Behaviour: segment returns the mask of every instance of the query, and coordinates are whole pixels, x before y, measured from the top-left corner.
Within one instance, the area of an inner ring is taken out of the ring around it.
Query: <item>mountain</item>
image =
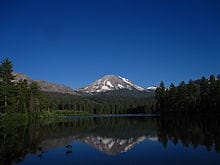
[[[72,88],[67,86],[55,83],[45,81],[41,80],[34,80],[29,77],[28,76],[21,73],[15,72],[13,72],[13,74],[15,77],[15,81],[24,80],[26,79],[28,83],[29,84],[33,82],[37,82],[37,83],[42,91],[48,92],[52,92],[68,94],[77,94]]]
[[[139,97],[151,96],[154,91],[154,87],[145,89],[145,88],[139,86],[126,78],[120,77],[122,76],[110,75],[106,75],[87,86],[86,87],[75,90],[70,87],[63,85],[46,81],[42,80],[34,80],[26,75],[21,73],[16,72],[12,72],[15,77],[15,81],[24,80],[26,79],[28,83],[29,84],[33,82],[37,82],[41,90],[46,92],[57,93],[67,94],[82,95],[87,95],[94,94],[107,97],[112,96],[141,96]]]
[[[127,79],[120,76],[112,75],[107,75],[99,79],[87,86],[83,88],[77,90],[78,92],[90,94],[99,93],[107,92],[112,91],[121,90],[138,91],[147,91],[144,88],[137,85],[131,81]]]
[[[20,80],[25,80],[26,79],[28,83],[29,84],[35,81],[31,79],[31,78],[24,74],[16,72],[14,72],[12,73],[16,82]]]

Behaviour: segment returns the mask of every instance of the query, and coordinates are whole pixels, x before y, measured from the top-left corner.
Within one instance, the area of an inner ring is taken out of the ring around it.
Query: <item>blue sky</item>
[[[107,74],[114,74],[123,76],[131,80],[144,87],[158,84],[162,79],[167,85],[173,82],[177,84],[182,80],[196,79],[202,76],[207,76],[220,73],[220,1],[216,0],[186,0],[182,1],[176,0],[154,0],[150,1],[144,0],[87,0],[74,1],[60,0],[0,0],[0,58],[9,57],[13,62],[15,71],[24,73],[35,79],[42,79],[67,85],[76,88],[84,86],[96,79]]]

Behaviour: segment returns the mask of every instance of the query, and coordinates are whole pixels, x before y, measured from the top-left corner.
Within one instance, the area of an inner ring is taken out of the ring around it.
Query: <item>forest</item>
[[[113,95],[103,95],[89,96],[85,96],[66,94],[51,92],[50,93],[41,91],[40,88],[36,82],[29,83],[25,80],[16,81],[13,75],[13,66],[12,62],[8,59],[4,59],[1,63],[0,68],[0,87],[1,85],[0,94],[0,110],[1,114],[8,113],[24,113],[30,115],[36,115],[40,112],[53,112],[54,110],[58,110],[76,112],[85,112],[91,114],[112,114],[135,113],[152,113],[155,109],[155,99],[151,97],[147,96],[132,96],[128,97],[127,95],[124,96],[119,94]]]
[[[191,80],[186,84],[183,80],[177,87],[173,83],[167,88],[162,81],[155,91],[155,96],[142,95],[134,92],[124,95],[125,91],[120,90],[113,93],[105,93],[97,95],[90,95],[86,96],[78,95],[65,94],[50,92],[50,93],[41,91],[40,88],[36,82],[28,83],[27,80],[21,80],[17,81],[13,75],[13,63],[8,59],[3,59],[0,65],[0,114],[11,113],[21,113],[26,114],[29,116],[33,115],[37,116],[41,112],[55,112],[55,110],[59,110],[67,115],[66,111],[71,112],[70,114],[82,112],[88,114],[130,114],[139,113],[150,114],[154,113],[161,114],[181,112],[182,113],[193,113],[202,114],[207,113],[212,114],[219,113],[220,101],[220,75],[216,76],[212,75],[208,78],[203,77],[200,79],[195,81]]]
[[[211,74],[209,78],[202,77],[201,79],[195,80],[196,81],[191,80],[187,83],[186,84],[183,80],[178,86],[175,86],[172,82],[169,87],[166,87],[163,81],[160,84],[155,93],[155,97],[157,101],[157,108],[160,112],[161,113],[170,113],[175,112],[173,113],[179,112],[183,113],[212,114],[219,113],[220,103],[220,75],[219,75],[215,77],[215,76]]]

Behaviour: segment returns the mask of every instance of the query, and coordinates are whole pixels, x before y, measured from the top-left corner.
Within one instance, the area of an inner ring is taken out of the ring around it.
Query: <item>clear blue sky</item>
[[[126,77],[144,87],[157,84],[162,80],[167,84],[172,82],[177,83],[183,80],[188,81],[190,78],[195,79],[201,77],[202,75],[207,76],[220,73],[220,0],[153,0],[149,1],[145,0],[77,0],[58,0],[0,0],[0,54],[1,60],[8,56],[13,62],[15,71],[24,73],[35,79],[41,79],[64,84],[76,88],[84,86],[96,79],[107,74],[114,74]]]

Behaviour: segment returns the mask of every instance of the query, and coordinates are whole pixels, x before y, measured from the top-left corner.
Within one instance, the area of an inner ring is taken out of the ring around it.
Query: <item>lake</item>
[[[32,120],[25,122],[21,121],[15,122],[0,123],[0,165],[13,165],[17,164],[28,165],[54,165],[63,164],[67,165],[80,164],[134,164],[165,164],[169,165],[174,164],[182,164],[186,165],[193,164],[208,164],[215,165],[220,164],[220,119],[216,117],[198,116],[194,117],[184,116],[146,116],[138,115],[134,116],[130,115],[124,116],[107,116],[52,118],[45,120]]]

